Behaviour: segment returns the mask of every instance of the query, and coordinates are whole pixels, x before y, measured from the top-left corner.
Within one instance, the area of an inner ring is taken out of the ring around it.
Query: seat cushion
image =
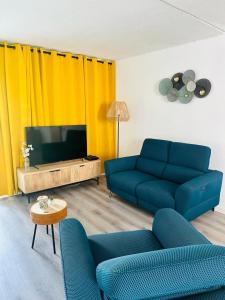
[[[138,204],[142,207],[148,209],[148,202],[150,204],[149,208],[151,208],[151,206],[157,207],[158,209],[163,208],[175,208],[175,198],[174,200],[176,190],[178,186],[178,185],[172,182],[164,180],[157,180],[153,181],[148,181],[141,184],[137,186],[137,188],[136,192],[138,200]]]
[[[150,174],[154,176],[161,177],[163,171],[165,167],[168,160],[170,142],[169,141],[153,139],[146,139],[143,144],[141,152],[139,157],[137,160],[136,165],[136,169]]]
[[[124,191],[122,191],[113,187],[111,187],[111,192],[115,194],[124,200],[126,200],[126,201],[131,203],[137,205],[137,198],[136,196],[131,194]]]
[[[118,189],[125,192],[135,196],[136,187],[141,183],[148,181],[154,180],[157,179],[153,176],[143,172],[141,172],[137,170],[128,170],[130,171],[126,171],[115,173],[110,175],[110,184],[114,189]]]
[[[115,233],[105,234],[101,234],[89,236],[89,241],[96,265],[103,261],[114,258],[127,255],[134,254],[151,251],[162,249],[162,247],[157,239],[153,233],[149,230],[140,230],[136,231],[120,232]]]

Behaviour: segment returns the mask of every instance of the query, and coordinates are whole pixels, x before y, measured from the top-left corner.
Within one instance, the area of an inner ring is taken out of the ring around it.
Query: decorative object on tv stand
[[[107,118],[111,119],[115,119],[116,117],[117,123],[117,159],[119,156],[119,129],[120,121],[128,121],[129,119],[129,114],[127,106],[125,102],[123,101],[114,101],[110,106],[108,111],[107,114]]]
[[[33,151],[34,149],[32,145],[28,145],[24,142],[22,145],[21,149],[22,155],[24,159],[24,166],[25,170],[29,169],[30,165],[30,159],[29,161],[30,151]]]
[[[165,78],[160,81],[159,86],[159,91],[161,95],[167,96],[168,101],[173,102],[179,99],[180,102],[186,104],[190,102],[193,98],[195,96],[198,98],[202,98],[206,97],[209,93],[211,89],[211,84],[209,80],[204,78],[199,80],[195,81],[195,72],[192,70],[188,70],[183,73],[177,73],[173,75],[171,79],[169,78]]]

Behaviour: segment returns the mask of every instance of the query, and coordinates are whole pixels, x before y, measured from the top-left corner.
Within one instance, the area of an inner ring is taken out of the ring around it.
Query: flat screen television
[[[32,166],[62,161],[75,159],[80,158],[84,158],[87,154],[86,129],[86,125],[72,125],[70,126],[47,126],[27,127],[25,128],[26,134],[26,140],[27,144],[32,144],[34,150],[30,152],[30,163]]]

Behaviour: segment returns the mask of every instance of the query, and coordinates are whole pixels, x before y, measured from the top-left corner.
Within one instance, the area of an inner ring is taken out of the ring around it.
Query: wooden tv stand
[[[82,159],[77,159],[75,160],[66,161],[54,163],[49,164],[39,165],[35,167],[30,167],[27,171],[23,168],[18,168],[17,171],[18,185],[23,194],[27,194],[28,198],[28,202],[30,202],[29,194],[36,192],[45,190],[65,185],[79,182],[87,180],[96,178],[98,184],[98,182],[101,170],[100,164],[100,160],[89,161]]]

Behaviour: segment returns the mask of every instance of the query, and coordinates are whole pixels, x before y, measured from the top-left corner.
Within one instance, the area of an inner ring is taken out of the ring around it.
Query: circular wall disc
[[[183,81],[182,80],[183,73],[178,73],[174,74],[171,80],[173,84],[173,88],[178,89],[176,90],[180,90],[184,85]]]
[[[187,91],[191,92],[195,92],[194,91],[196,87],[196,83],[193,81],[189,81],[186,85],[186,87]]]
[[[186,87],[184,86],[179,92],[179,101],[184,104],[185,104],[189,103],[193,98],[194,94],[195,93],[187,91]]]
[[[196,88],[194,92],[195,96],[199,98],[201,98],[206,97],[209,93],[211,89],[211,84],[209,80],[207,79],[201,79],[196,82]]]
[[[171,88],[168,93],[167,96],[168,101],[173,102],[177,100],[178,98],[178,93],[177,89],[173,88]]]
[[[160,94],[164,95],[164,96],[168,94],[168,92],[173,86],[172,82],[169,78],[165,78],[161,80],[159,84],[159,90]]]
[[[188,70],[186,71],[185,71],[182,77],[182,80],[184,84],[186,84],[190,81],[194,81],[195,79],[195,72],[192,70]]]

